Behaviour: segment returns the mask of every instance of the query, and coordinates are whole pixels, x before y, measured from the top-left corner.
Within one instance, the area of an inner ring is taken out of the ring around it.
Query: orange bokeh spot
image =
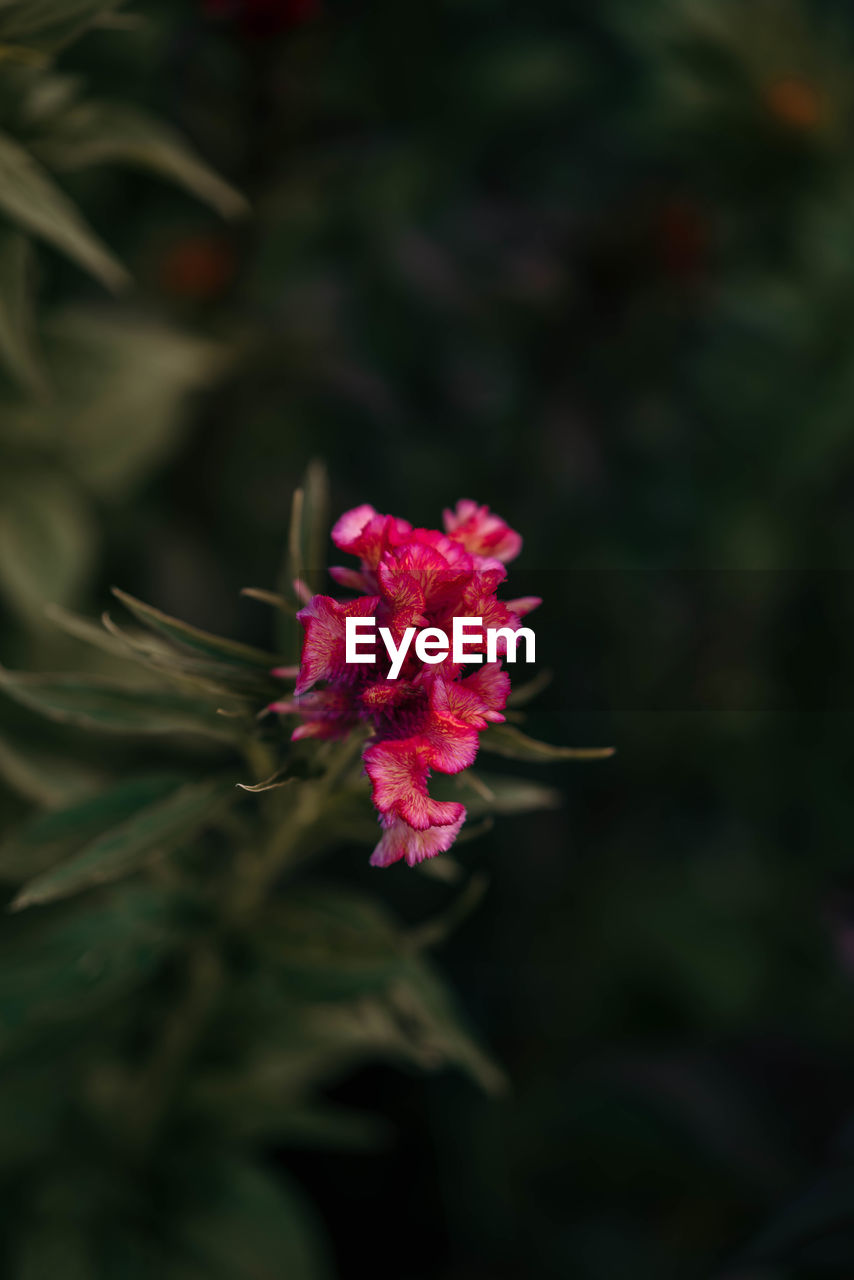
[[[165,251],[158,265],[158,280],[162,290],[171,296],[202,301],[212,300],[221,295],[235,277],[236,259],[234,248],[225,237],[213,233],[180,240]]]
[[[778,121],[792,129],[806,131],[812,130],[820,123],[824,113],[822,98],[816,87],[806,80],[796,77],[784,77],[768,85],[764,94],[765,104],[770,112]]]

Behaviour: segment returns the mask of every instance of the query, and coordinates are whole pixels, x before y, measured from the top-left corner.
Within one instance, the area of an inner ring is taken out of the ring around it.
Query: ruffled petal
[[[449,535],[462,543],[466,550],[477,555],[493,557],[505,563],[517,557],[522,548],[522,537],[499,516],[491,512],[488,506],[480,506],[471,500],[464,499],[458,502],[454,511],[446,509],[443,514],[444,526]]]
[[[480,712],[485,722],[501,722],[506,719],[502,712],[507,702],[511,688],[511,680],[508,672],[503,669],[500,662],[484,664],[459,684],[460,691],[476,698],[479,704]]]
[[[504,602],[507,609],[518,617],[524,616],[536,609],[542,604],[542,598],[535,596],[526,596]]]
[[[398,545],[405,541],[412,531],[412,526],[406,521],[396,517],[380,515],[370,504],[364,504],[345,513],[336,523],[332,531],[332,540],[338,548],[359,557],[365,566],[371,569],[375,568],[385,550]]]
[[[388,866],[404,858],[410,867],[448,850],[455,841],[466,817],[464,808],[462,814],[452,823],[419,831],[412,828],[400,818],[383,819],[384,833],[370,858],[370,865],[381,867]]]
[[[353,601],[341,602],[325,595],[316,595],[296,616],[304,628],[304,635],[300,671],[295,687],[296,694],[302,694],[319,680],[331,681],[343,677],[354,679],[355,670],[346,666],[346,646],[345,629],[347,616],[374,616],[379,602],[378,597],[361,597]]]
[[[380,813],[398,816],[417,830],[423,831],[432,826],[448,825],[456,821],[465,810],[459,802],[437,801],[427,794],[427,782],[430,771],[428,754],[423,742],[411,739],[376,741],[366,748],[363,757],[365,768],[372,784],[372,800]]]

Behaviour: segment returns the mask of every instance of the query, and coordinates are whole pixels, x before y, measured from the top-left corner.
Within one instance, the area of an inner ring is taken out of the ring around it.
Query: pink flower
[[[454,617],[480,617],[485,627],[520,628],[520,618],[541,602],[535,596],[502,603],[495,594],[506,577],[505,563],[521,550],[521,537],[488,508],[464,499],[444,515],[445,532],[414,527],[397,517],[380,514],[366,504],[345,513],[331,530],[334,545],[358,558],[360,567],[331,569],[335,582],[360,594],[349,602],[318,594],[296,615],[304,628],[302,656],[293,698],[274,703],[270,709],[302,718],[292,737],[339,738],[361,724],[371,733],[362,755],[383,833],[370,862],[379,867],[403,859],[411,866],[450,848],[467,816],[463,803],[433,799],[427,788],[432,771],[455,775],[470,766],[477,755],[480,733],[490,723],[503,721],[511,680],[501,661],[455,665],[450,654],[439,663],[422,663],[411,646],[397,679],[389,679],[390,662],[380,646],[372,663],[345,662],[345,626],[347,616],[374,617],[379,627],[387,627],[398,644],[407,627],[438,627],[450,635]]]
[[[521,550],[522,542],[521,536],[513,530],[500,517],[490,512],[489,506],[480,506],[467,498],[457,502],[456,511],[444,510],[443,517],[446,533],[460,541],[469,552],[484,556],[490,556],[505,562],[515,559]]]

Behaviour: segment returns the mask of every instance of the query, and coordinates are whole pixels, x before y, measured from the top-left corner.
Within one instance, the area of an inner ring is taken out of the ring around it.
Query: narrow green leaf
[[[559,790],[523,778],[468,770],[452,779],[437,778],[431,784],[431,792],[439,799],[461,800],[466,806],[469,818],[473,818],[488,814],[517,814],[557,808],[563,802]]]
[[[129,639],[112,634],[104,625],[102,621],[96,621],[51,602],[44,607],[44,616],[66,634],[115,658],[128,659]]]
[[[142,602],[114,586],[111,592],[137,619],[171,640],[190,649],[227,663],[258,668],[268,673],[277,662],[276,656],[242,643],[219,637],[167,615],[159,610]]]
[[[322,577],[327,561],[327,546],[329,535],[329,487],[326,466],[315,458],[308,465],[302,486],[304,495],[302,519],[301,540],[302,567],[299,572],[308,574],[308,585],[316,590],[321,585],[318,579]]]
[[[311,591],[319,589],[322,572],[326,562],[325,546],[328,535],[328,480],[325,466],[316,459],[308,465],[301,487],[294,492],[286,560],[283,575],[282,591],[287,597],[294,594],[294,580],[302,580]]]
[[[109,830],[58,866],[27,882],[11,904],[11,910],[20,910],[66,897],[97,884],[103,884],[130,874],[140,868],[151,855],[167,853],[188,839],[205,826],[233,792],[221,782],[209,781],[188,785],[139,810],[123,822]]]
[[[122,289],[130,280],[125,270],[87,225],[74,205],[26,150],[6,134],[0,132],[0,207],[13,221],[26,230],[42,238],[67,255],[113,290]]]
[[[260,782],[254,784],[236,783],[237,787],[247,792],[257,794],[282,788],[290,785],[296,781],[296,777],[290,773],[289,767],[287,765]]]
[[[54,675],[13,672],[0,668],[0,687],[16,701],[54,721],[116,734],[194,734],[225,740],[234,740],[236,731],[234,725],[218,714],[210,702],[161,689],[130,688],[118,682],[93,676]]]
[[[47,617],[69,635],[110,655],[128,665],[121,675],[126,685],[151,685],[151,671],[181,686],[204,691],[218,707],[226,702],[230,710],[242,715],[245,706],[246,714],[254,715],[258,705],[270,700],[278,688],[273,677],[268,677],[258,668],[240,667],[195,656],[180,649],[149,630],[120,629],[106,613],[98,623],[58,606],[47,606],[44,612]]]
[[[33,50],[53,50],[61,46],[99,18],[117,8],[124,0],[6,0],[0,7],[0,41],[14,42]]]
[[[0,845],[0,879],[9,882],[23,881],[43,871],[96,836],[126,819],[145,806],[174,792],[186,780],[175,774],[158,774],[142,777],[110,787],[64,808],[32,816],[10,833]]]
[[[75,105],[54,122],[49,133],[42,135],[34,149],[41,160],[53,170],[72,170],[110,162],[123,162],[152,171],[183,187],[213,207],[225,218],[234,218],[245,214],[249,208],[245,199],[203,162],[184,139],[163,122],[131,105],[121,102],[84,101]]]
[[[551,684],[553,679],[553,671],[544,668],[531,680],[521,685],[515,684],[511,690],[506,704],[511,707],[521,707],[527,705]]]
[[[25,235],[9,226],[0,229],[0,359],[16,381],[26,389],[37,393],[45,391],[45,377],[35,337],[31,243]]]
[[[272,607],[293,612],[293,605],[280,594],[259,588],[247,588],[241,588],[241,595],[269,605]]]
[[[481,735],[480,744],[482,750],[515,759],[536,762],[545,762],[563,760],[586,760],[605,759],[614,755],[614,748],[572,748],[543,743],[529,737],[514,726],[507,724],[489,725]]]
[[[241,666],[228,662],[219,662],[188,652],[184,646],[177,647],[149,631],[133,632],[119,627],[108,613],[104,613],[101,620],[106,634],[120,645],[125,657],[140,664],[142,668],[175,683],[180,687],[202,692],[215,702],[219,715],[256,716],[258,706],[270,701],[279,690],[274,678],[259,667]]]

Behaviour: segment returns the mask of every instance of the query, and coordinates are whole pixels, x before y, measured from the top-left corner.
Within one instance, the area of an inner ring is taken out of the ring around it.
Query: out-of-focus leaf
[[[0,879],[15,882],[37,874],[100,833],[123,821],[145,806],[175,791],[185,780],[174,774],[158,774],[121,783],[64,809],[34,815],[10,833],[0,845]]]
[[[130,661],[129,644],[134,637],[121,638],[111,633],[104,625],[102,620],[97,621],[50,602],[44,609],[45,617],[68,635],[113,657]]]
[[[49,601],[69,603],[81,588],[91,570],[95,549],[95,532],[92,517],[83,498],[68,481],[57,473],[41,469],[15,473],[8,472],[0,480],[0,586],[20,613],[32,620],[42,618],[44,604]]]
[[[188,393],[210,381],[222,364],[222,350],[217,346],[155,322],[70,309],[51,315],[45,327],[50,374],[56,392],[49,411],[55,434],[65,442],[69,465],[92,490],[114,500],[136,483],[177,444],[183,401]]]
[[[488,814],[517,814],[559,807],[562,800],[561,793],[554,788],[522,778],[482,772],[478,770],[476,774],[468,771],[452,779],[436,779],[431,788],[438,799],[463,799],[470,818]]]
[[[17,225],[42,238],[72,259],[112,290],[120,289],[129,281],[125,270],[87,225],[73,204],[27,151],[5,133],[0,133],[0,209]]]
[[[258,949],[278,975],[302,997],[337,1000],[381,988],[389,983],[401,966],[401,937],[379,906],[358,894],[324,888],[302,887],[291,891],[286,899],[266,915],[263,931],[257,937]]]
[[[188,1105],[192,1113],[199,1116],[207,1127],[214,1126],[241,1140],[253,1139],[305,1147],[329,1147],[364,1148],[378,1145],[386,1136],[385,1124],[375,1116],[335,1105],[302,1102],[302,1081],[295,1090],[288,1087],[287,1071],[281,1075],[275,1055],[270,1061],[263,1058],[246,1069],[203,1076],[193,1086]]]
[[[106,612],[99,623],[58,606],[46,606],[44,615],[69,635],[107,654],[113,659],[108,673],[116,675],[128,687],[135,685],[151,687],[153,673],[185,688],[202,691],[218,707],[222,705],[227,712],[254,714],[256,708],[279,692],[275,680],[261,667],[239,666],[197,656],[174,645],[148,630],[120,628]]]
[[[11,227],[3,227],[0,231],[0,359],[11,374],[26,389],[39,392],[44,386],[44,373],[36,342],[33,309],[32,253],[30,241],[25,235]]]
[[[466,823],[461,830],[457,840],[457,844],[464,844],[478,839],[487,834],[493,829],[495,824],[492,815],[488,814],[478,821]]]
[[[48,122],[70,108],[83,89],[83,78],[77,75],[59,74],[40,68],[36,71],[28,73],[20,88],[18,99],[19,118],[28,135],[33,131],[42,127]]]
[[[263,1126],[255,1130],[258,1135],[294,1146],[310,1148],[332,1148],[359,1149],[376,1147],[386,1138],[387,1130],[382,1118],[347,1107],[326,1104],[282,1106],[272,1117],[265,1111]],[[246,1113],[241,1128],[244,1135],[252,1132]],[[251,1099],[246,1099],[247,1106],[251,1112]]]
[[[15,1274],[16,1280],[44,1280],[50,1276],[62,1276],[64,1280],[90,1280],[95,1273],[94,1256],[85,1232],[80,1225],[49,1219],[37,1219],[36,1228],[25,1237],[16,1261]]]
[[[267,910],[256,928],[254,944],[260,963],[237,1007],[226,1011],[231,1034],[248,1047],[247,1058],[238,1067],[208,1081],[205,1088],[209,1106],[213,1095],[252,1098],[271,1115],[298,1091],[376,1056],[434,1069],[455,1064],[470,1073],[486,1090],[499,1091],[504,1078],[469,1030],[422,949],[425,940],[402,929],[371,900],[351,892],[308,886],[292,890],[288,899]]]
[[[50,131],[38,139],[33,148],[38,157],[53,170],[71,170],[114,161],[123,162],[148,169],[180,185],[213,207],[224,217],[233,218],[245,213],[248,207],[244,198],[200,159],[184,139],[163,122],[131,105],[120,102],[85,101],[78,103],[53,122]]]
[[[38,439],[54,450],[59,441],[67,466],[89,489],[108,500],[117,501],[178,443],[185,396],[210,381],[222,364],[223,348],[153,321],[71,307],[49,313],[42,324],[46,366],[52,395],[41,402],[25,399],[3,405],[5,437],[31,446]]]
[[[326,562],[325,546],[328,535],[328,479],[325,466],[317,459],[309,464],[301,486],[294,492],[287,550],[280,589],[285,598],[295,598],[302,604],[299,594],[295,592],[294,583],[299,579],[311,592],[320,589],[322,584],[322,569]],[[288,638],[292,639],[297,630],[289,619],[282,618],[281,623]]]
[[[124,889],[104,901],[48,907],[44,912],[16,914],[7,918],[0,936],[0,1059],[57,1026],[70,1026],[80,1035],[81,1019],[97,1014],[132,987],[146,980],[175,940],[174,928],[168,913],[167,899],[150,889]]]
[[[506,1080],[503,1073],[480,1045],[466,1026],[450,992],[429,961],[422,955],[410,957],[407,962],[404,980],[392,988],[393,1005],[410,1029],[410,1033],[429,1063],[431,1057],[438,1066],[447,1062],[463,1067],[488,1093],[501,1093],[506,1087]]]
[[[247,587],[241,589],[241,595],[269,605],[274,608],[287,610],[293,613],[293,604],[280,594],[260,588],[253,588]]]
[[[854,1228],[852,1224],[852,1206],[854,1202],[854,1166],[846,1164],[827,1173],[797,1200],[788,1204],[783,1212],[769,1223],[751,1243],[740,1260],[746,1263],[775,1261],[809,1264],[809,1254],[804,1251],[842,1235],[846,1236],[849,1244],[847,1259],[854,1259]]]
[[[533,679],[523,684],[515,684],[512,688],[506,704],[511,707],[521,707],[528,704],[550,685],[553,679],[553,672],[547,669],[538,672]]]
[[[80,797],[98,789],[103,775],[96,769],[71,758],[35,748],[22,742],[0,737],[0,778],[23,797],[48,809],[61,807]]]
[[[0,1148],[0,1166],[7,1177],[9,1170],[36,1157],[45,1158],[68,1102],[68,1082],[57,1069],[57,1064],[50,1060],[4,1063],[0,1074],[0,1123],[4,1140]]]
[[[59,723],[75,724],[85,728],[120,734],[188,734],[232,741],[236,736],[235,721],[219,715],[212,703],[178,693],[154,689],[130,688],[121,683],[94,676],[54,675],[13,672],[0,668],[0,687],[17,702]]]
[[[32,50],[51,51],[58,48],[99,18],[119,7],[123,0],[7,0],[0,8],[0,42],[6,42]]]
[[[279,692],[276,683],[260,666],[240,666],[226,662],[219,662],[197,655],[167,642],[149,631],[131,631],[118,626],[109,613],[102,615],[102,623],[108,636],[117,642],[125,659],[138,664],[143,677],[148,673],[177,684],[179,688],[202,693],[229,717],[255,716],[258,707],[271,700]]]
[[[573,759],[582,760],[604,759],[614,755],[614,748],[572,748],[543,743],[529,737],[514,726],[507,724],[489,725],[481,735],[480,742],[481,749],[514,759],[536,762],[544,762]]]
[[[165,854],[184,842],[209,823],[227,799],[234,797],[233,789],[220,782],[209,781],[185,786],[172,794],[138,811],[118,826],[106,832],[70,858],[26,883],[10,905],[14,911],[66,897],[97,884],[107,883],[134,872],[151,856]]]
[[[194,1179],[193,1188],[199,1206],[186,1212],[179,1234],[184,1250],[203,1267],[212,1280],[324,1280],[330,1273],[325,1249],[319,1237],[309,1208],[292,1187],[279,1176],[274,1178],[253,1165],[236,1161],[229,1163],[208,1164]]]
[[[488,887],[489,879],[485,874],[472,875],[450,906],[438,916],[417,927],[410,935],[411,945],[420,950],[438,945],[443,942],[458,928],[461,923],[480,903]]]
[[[267,672],[275,665],[277,660],[275,656],[245,644],[219,637],[169,616],[117,588],[112,588],[113,593],[137,619],[168,638],[192,650],[197,651],[226,663],[257,668]]]

